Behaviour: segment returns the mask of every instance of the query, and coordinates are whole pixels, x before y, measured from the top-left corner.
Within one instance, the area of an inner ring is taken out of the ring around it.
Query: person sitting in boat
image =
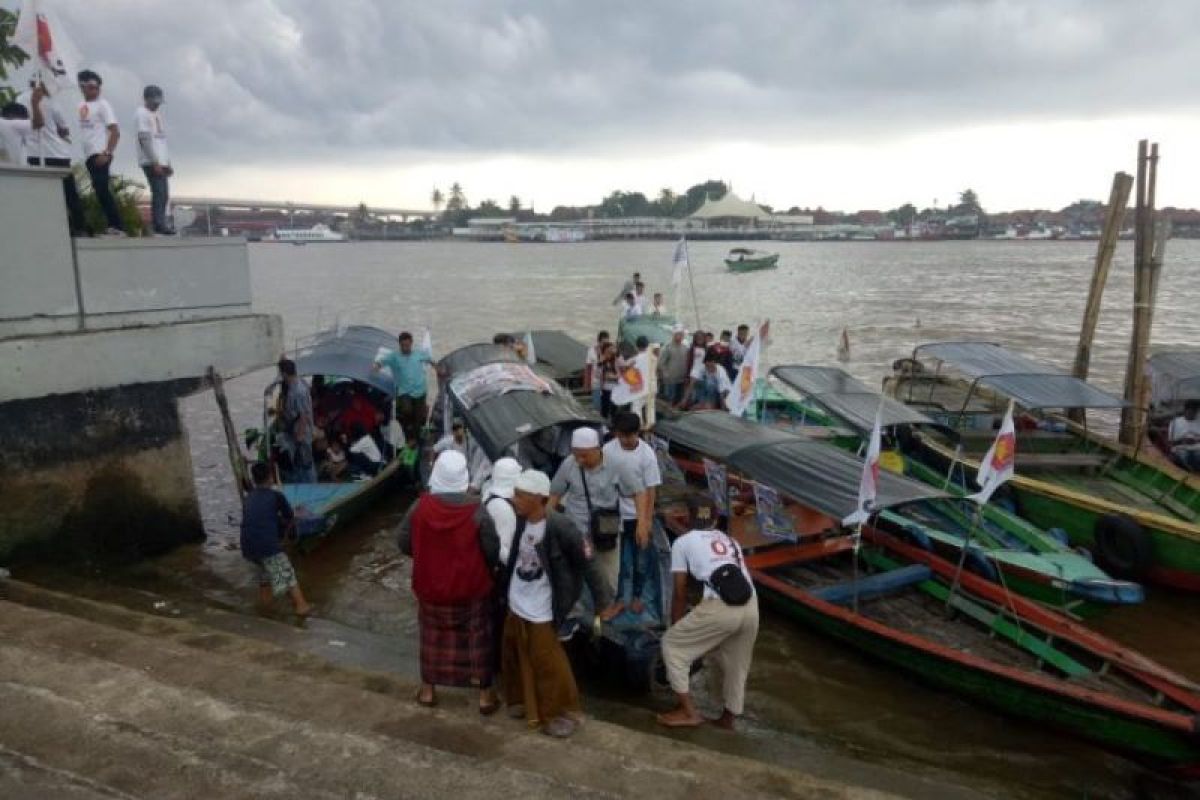
[[[711,350],[705,355],[702,365],[691,375],[681,407],[689,410],[718,409],[724,406],[725,400],[732,387],[728,374],[722,366],[718,355]]]
[[[337,435],[330,439],[326,451],[326,456],[319,469],[319,479],[326,481],[340,481],[345,475],[348,468],[348,462],[345,444],[341,435]]]
[[[347,459],[352,470],[360,475],[373,476],[377,475],[384,465],[384,458],[376,441],[361,424],[356,423],[350,438],[351,443],[348,450]]]
[[[625,296],[622,312],[623,318],[628,319],[634,318],[642,316],[643,312],[642,307],[639,305],[633,292],[629,292]]]
[[[1182,466],[1190,471],[1200,472],[1200,419],[1197,418],[1200,411],[1200,400],[1190,400],[1185,403],[1183,414],[1172,420],[1168,429],[1168,438],[1173,458]]]
[[[653,315],[662,316],[669,312],[662,293],[656,292],[653,296],[650,313]]]
[[[732,730],[735,718],[743,713],[746,680],[748,676],[759,625],[759,612],[756,594],[738,543],[715,527],[718,515],[710,499],[695,497],[689,503],[691,530],[674,541],[671,548],[671,569],[673,580],[672,624],[662,638],[662,655],[669,682],[678,699],[677,708],[657,716],[658,723],[670,727],[696,727],[705,722],[692,700],[689,683],[693,663],[711,654],[723,673],[723,712],[713,723]],[[687,611],[688,579],[693,579],[703,585],[703,596],[699,606]]]

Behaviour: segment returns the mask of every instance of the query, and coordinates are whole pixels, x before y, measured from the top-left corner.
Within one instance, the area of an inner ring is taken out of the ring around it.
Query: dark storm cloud
[[[233,163],[309,157],[369,162],[403,151],[452,155],[632,150],[644,153],[732,139],[798,143],[813,138],[861,140],[957,125],[1026,119],[1070,118],[1195,109],[1200,3],[1090,0],[810,2],[689,0],[685,2],[497,2],[493,0],[158,0],[106,0],[102,3],[63,0],[57,7],[86,61],[109,74],[108,90],[135,104],[142,81],[166,86],[175,147],[202,158]]]

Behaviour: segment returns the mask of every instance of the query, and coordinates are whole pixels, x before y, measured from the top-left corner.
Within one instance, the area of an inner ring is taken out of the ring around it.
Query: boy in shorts
[[[308,615],[313,611],[300,590],[294,570],[282,547],[284,534],[293,529],[295,523],[293,510],[283,494],[270,488],[270,473],[267,463],[257,462],[252,466],[251,473],[255,487],[245,498],[241,528],[241,549],[243,556],[257,566],[259,579],[259,601],[264,606],[269,606],[275,597],[288,593],[296,614],[303,617]]]

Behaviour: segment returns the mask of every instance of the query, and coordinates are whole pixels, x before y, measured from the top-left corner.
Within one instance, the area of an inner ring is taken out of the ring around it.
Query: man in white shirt
[[[651,307],[651,314],[656,315],[665,315],[669,312],[662,293],[655,293],[653,296],[653,301]]]
[[[0,144],[3,148],[5,156],[5,162],[17,166],[24,166],[26,162],[26,144],[30,137],[32,132],[28,111],[21,103],[11,102],[0,108]]]
[[[621,496],[618,503],[622,527],[620,546],[620,570],[617,586],[617,597],[635,613],[641,614],[645,608],[643,596],[648,577],[653,585],[654,567],[654,551],[651,540],[643,544],[637,541],[636,533],[638,514],[633,498]],[[638,477],[648,495],[649,506],[653,510],[656,499],[656,490],[662,483],[658,461],[653,449],[640,438],[641,418],[633,412],[621,412],[614,419],[614,438],[605,444],[602,449],[604,460]]]
[[[739,370],[744,360],[749,343],[749,326],[745,324],[738,324],[735,338],[731,341],[730,346],[733,356],[733,362],[735,370]]]
[[[671,551],[671,568],[673,580],[672,624],[662,639],[662,655],[670,684],[678,699],[678,707],[657,717],[658,722],[669,727],[695,727],[704,723],[690,695],[689,682],[691,667],[696,660],[707,657],[722,670],[724,711],[713,723],[728,729],[733,729],[735,718],[743,713],[745,689],[759,624],[759,614],[756,594],[751,587],[748,603],[731,605],[722,600],[710,582],[714,572],[726,565],[735,565],[752,588],[752,580],[738,544],[728,535],[714,528],[718,514],[709,499],[696,498],[690,504],[692,530],[674,541]],[[704,585],[702,602],[688,613],[686,606],[688,578],[694,579]]]
[[[107,223],[105,235],[121,237],[125,235],[116,200],[112,193],[110,183],[110,169],[114,153],[120,138],[120,133],[116,116],[110,104],[100,96],[102,81],[99,75],[91,70],[84,70],[78,73],[79,87],[84,99],[79,108],[79,122],[85,163],[98,201]]]
[[[138,144],[139,163],[147,179],[152,199],[152,225],[155,235],[174,235],[175,231],[168,225],[166,211],[169,197],[168,178],[173,175],[169,157],[164,123],[161,112],[163,97],[162,89],[154,85],[145,86],[143,94],[144,104],[136,110],[136,125]]]
[[[30,118],[33,135],[26,149],[27,163],[31,166],[43,166],[69,170],[62,180],[64,197],[68,212],[69,225],[72,236],[82,236],[87,234],[87,227],[72,168],[73,156],[67,119],[49,95],[44,84],[35,82],[29,95]]]
[[[1196,418],[1200,410],[1200,401],[1191,400],[1186,402],[1183,414],[1171,421],[1168,430],[1168,439],[1174,458],[1189,471],[1200,472],[1200,419]]]
[[[597,336],[596,342],[593,346],[589,347],[585,361],[584,388],[590,390],[593,410],[600,414],[603,410],[602,397],[604,379],[603,368],[600,362],[600,356],[604,346],[610,339],[610,334],[606,331],[600,331]]]
[[[632,291],[625,294],[624,303],[622,310],[622,314],[625,319],[635,318],[641,316],[643,312],[642,306],[638,303],[635,295]]]
[[[719,356],[710,350],[704,357],[703,362],[694,367],[681,406],[688,409],[718,409],[724,407],[725,399],[732,387],[728,374],[721,365]]]

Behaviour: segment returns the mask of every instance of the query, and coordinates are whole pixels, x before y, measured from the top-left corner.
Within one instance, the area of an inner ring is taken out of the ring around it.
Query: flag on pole
[[[524,337],[525,351],[525,359],[528,364],[532,366],[537,364],[536,353],[532,336],[532,332],[527,330]]]
[[[420,346],[420,349],[432,358],[432,340],[430,331],[427,327],[424,331]]]
[[[981,462],[976,478],[976,483],[981,487],[981,491],[968,497],[980,505],[987,502],[996,489],[1013,476],[1015,465],[1015,427],[1013,419],[1014,403],[1010,400],[1005,416],[997,436]]]
[[[11,42],[25,52],[29,56],[34,75],[54,91],[68,90],[75,87],[77,51],[64,34],[54,15],[47,10],[41,0],[24,0],[13,34]]]
[[[857,509],[843,520],[843,524],[849,526],[860,526],[866,522],[874,512],[878,489],[880,467],[882,416],[883,403],[881,398],[866,453],[860,482]]]
[[[612,389],[611,400],[613,404],[618,405],[630,404],[643,399],[648,395],[649,353],[641,352],[634,357],[618,365],[618,385]]]
[[[687,245],[685,237],[681,237],[675,249],[673,257],[673,270],[671,282],[675,294],[677,299],[683,276],[685,269],[689,268]]]
[[[763,341],[769,333],[769,320],[760,325],[759,330],[747,346],[743,359],[727,398],[726,404],[730,413],[739,417],[743,415],[755,396],[755,389],[760,372],[760,361]]]

